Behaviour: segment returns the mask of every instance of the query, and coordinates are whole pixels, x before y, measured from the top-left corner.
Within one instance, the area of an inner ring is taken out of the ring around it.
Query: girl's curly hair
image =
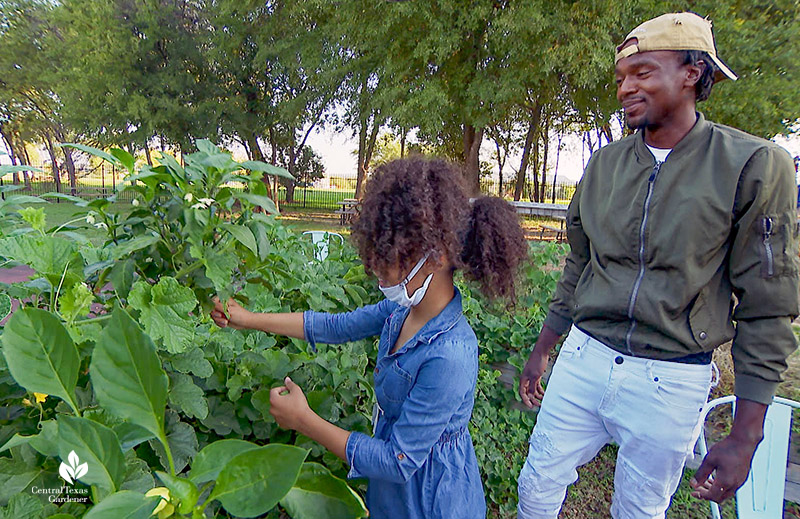
[[[482,291],[489,297],[502,297],[513,301],[515,294],[514,288],[518,266],[528,255],[528,247],[515,210],[501,198],[481,197],[470,203],[460,171],[446,160],[415,157],[390,162],[379,167],[366,184],[361,206],[352,228],[352,236],[367,271],[380,271],[396,267],[407,272],[424,254],[432,253],[429,261],[437,262],[442,255],[456,268],[463,268],[467,277],[479,282]]]

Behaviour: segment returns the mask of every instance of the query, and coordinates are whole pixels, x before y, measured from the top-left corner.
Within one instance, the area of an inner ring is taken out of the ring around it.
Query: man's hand
[[[691,485],[694,489],[692,496],[696,498],[708,500],[720,503],[734,496],[735,492],[742,486],[747,478],[757,444],[741,441],[728,436],[711,448],[691,481]],[[715,470],[717,475],[711,475]]]
[[[544,389],[542,385],[541,380],[547,368],[549,359],[548,353],[543,354],[539,352],[538,348],[534,348],[530,355],[521,375],[519,392],[523,403],[529,408],[540,406],[544,393]]]
[[[763,436],[763,425],[767,406],[750,400],[737,399],[736,412],[730,434],[711,448],[691,481],[694,490],[693,497],[720,503],[732,497],[747,479],[755,451]]]
[[[560,336],[544,325],[526,364],[521,375],[519,391],[522,402],[529,408],[536,406],[540,406],[544,393],[541,380],[547,368],[549,359],[549,353],[558,341]]]

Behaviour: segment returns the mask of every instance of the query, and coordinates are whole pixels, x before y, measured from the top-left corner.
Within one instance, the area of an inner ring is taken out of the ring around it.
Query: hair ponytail
[[[467,277],[479,283],[483,293],[490,298],[505,298],[512,302],[515,298],[515,284],[519,265],[528,255],[528,246],[515,209],[501,198],[484,196],[473,201],[464,238],[461,259]]]

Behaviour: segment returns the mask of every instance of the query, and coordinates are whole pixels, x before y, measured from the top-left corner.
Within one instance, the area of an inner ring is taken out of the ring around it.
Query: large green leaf
[[[253,171],[258,171],[266,174],[278,176],[292,180],[294,180],[294,178],[288,170],[267,163],[256,161],[247,161],[240,164],[242,168]]]
[[[143,494],[127,490],[123,490],[109,496],[89,510],[83,518],[84,519],[149,519],[161,499],[160,497],[147,497]]]
[[[121,165],[120,160],[108,153],[102,150],[93,147],[80,144],[72,143],[63,143],[59,146],[66,147],[76,149],[105,160],[110,163],[117,166]]]
[[[176,498],[180,502],[177,508],[179,513],[184,514],[191,513],[199,498],[199,491],[195,483],[185,478],[173,476],[160,471],[155,472],[160,479],[170,491],[170,496]]]
[[[236,439],[224,439],[210,444],[201,450],[194,459],[189,477],[194,483],[199,484],[215,480],[221,471],[232,458],[242,453],[260,448],[258,445],[247,441]]]
[[[266,196],[249,193],[235,193],[235,197],[246,201],[263,209],[271,214],[278,214],[278,210],[273,200]]]
[[[58,318],[49,312],[38,309],[26,308],[16,311],[6,325],[2,336],[3,352],[10,372],[19,385],[30,391],[56,396],[63,399],[77,412],[75,391],[80,363],[78,352],[67,330]]]
[[[0,168],[0,177],[10,173],[27,171],[44,172],[40,168],[24,165],[2,165]]]
[[[23,492],[29,488],[31,484],[41,476],[43,469],[36,467],[32,467],[22,462],[12,458],[0,458],[0,505],[4,505],[15,495]]]
[[[191,376],[180,373],[170,373],[171,380],[169,396],[169,400],[172,405],[176,407],[189,417],[196,417],[204,420],[208,415],[208,404],[203,389],[196,385]]]
[[[227,463],[218,476],[216,485],[208,500],[218,499],[226,510],[233,515],[241,517],[256,517],[269,511],[289,492],[296,481],[308,451],[294,446],[278,444],[271,444],[264,447],[242,453],[234,457]]]
[[[115,158],[127,169],[129,173],[133,173],[135,163],[135,159],[131,154],[126,151],[119,148],[111,148],[109,151],[110,155],[111,155]]]
[[[164,416],[167,396],[168,378],[162,367],[152,340],[148,337],[126,312],[117,308],[113,313],[111,318],[97,342],[94,350],[90,368],[90,376],[99,403],[110,412],[148,430],[164,442]]]
[[[115,260],[127,259],[132,253],[146,248],[155,243],[160,239],[158,236],[147,235],[143,235],[121,243],[113,249],[112,258]]]
[[[48,279],[52,285],[57,286],[66,270],[66,278],[65,285],[70,285],[83,279],[82,260],[77,253],[77,245],[69,240],[56,236],[43,236],[39,234],[25,234],[25,235],[10,237],[0,240],[0,250],[4,257],[26,264]]]
[[[85,475],[79,478],[84,484],[95,485],[111,494],[119,489],[124,480],[125,474],[125,460],[118,437],[112,429],[88,419],[66,416],[59,416],[58,421],[59,443],[59,456],[63,462],[67,462],[70,452],[75,452],[81,462],[89,465]]]
[[[239,242],[253,252],[254,255],[258,255],[258,248],[254,234],[249,228],[244,226],[225,223],[220,224],[220,226],[231,234]]]
[[[304,463],[300,474],[294,486],[290,491],[280,502],[293,519],[356,519],[367,516],[367,510],[361,498],[342,480],[333,476],[327,468],[316,463]]]
[[[43,503],[35,496],[27,492],[14,495],[10,500],[7,507],[0,509],[0,519],[41,519],[44,507]]]
[[[140,312],[140,322],[153,340],[162,340],[165,349],[171,353],[180,353],[190,348],[194,343],[196,326],[189,314],[198,304],[192,288],[180,285],[173,277],[162,277],[156,285],[151,286],[143,281],[135,283],[128,297],[131,306]]]
[[[58,456],[58,426],[56,420],[48,420],[40,422],[41,432],[35,435],[25,436],[16,434],[0,448],[0,453],[6,450],[12,449],[14,447],[25,444],[29,445],[42,454],[49,457],[53,457]]]

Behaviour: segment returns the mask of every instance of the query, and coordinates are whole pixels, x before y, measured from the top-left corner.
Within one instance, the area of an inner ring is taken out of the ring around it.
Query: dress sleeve
[[[350,312],[333,314],[310,311],[304,312],[303,318],[304,338],[315,352],[317,342],[328,344],[336,344],[363,339],[367,337],[379,335],[386,320],[399,305],[385,299],[379,303],[362,307]]]

